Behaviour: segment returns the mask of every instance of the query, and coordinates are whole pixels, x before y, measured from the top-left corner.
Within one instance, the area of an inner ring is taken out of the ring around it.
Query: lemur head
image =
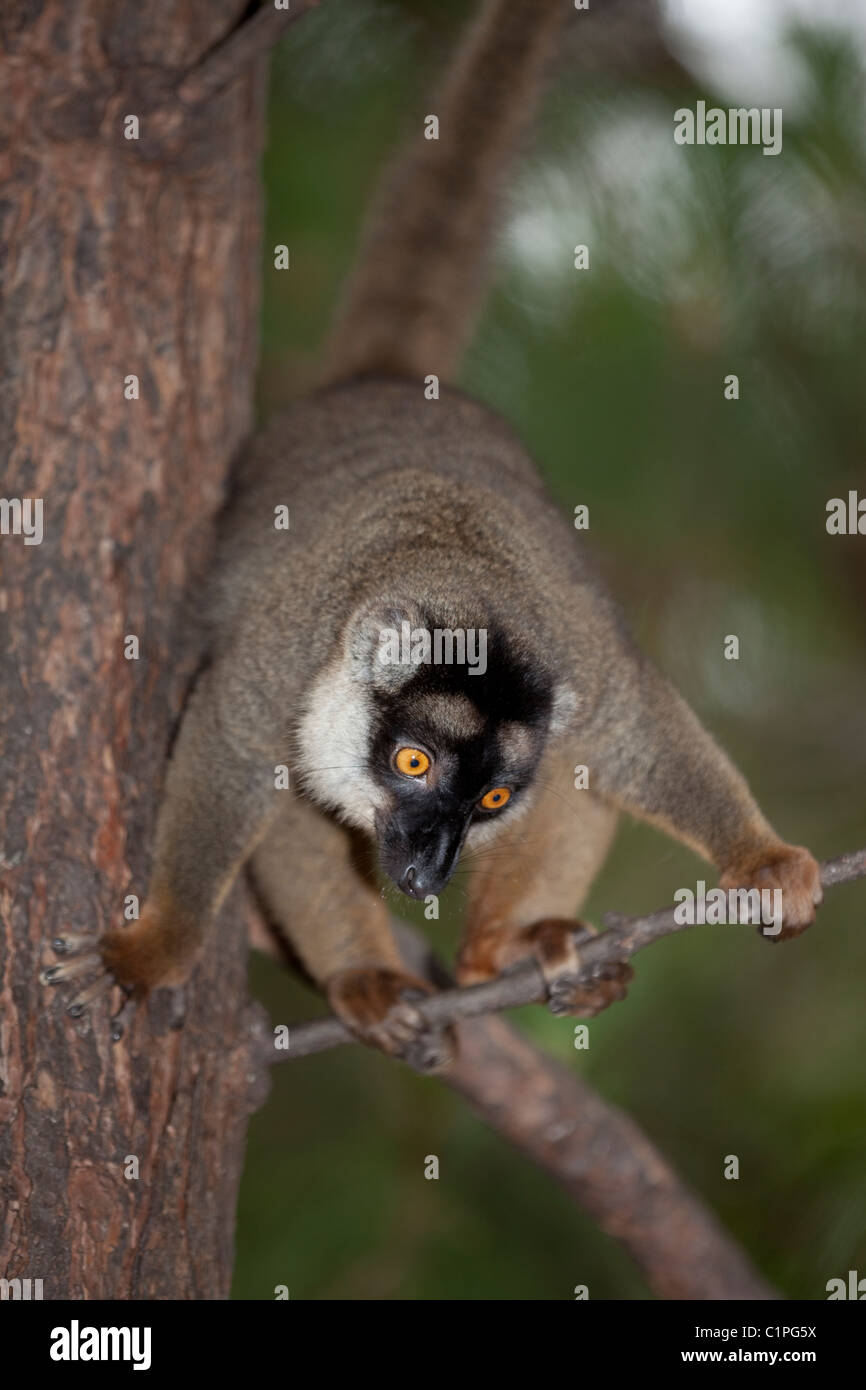
[[[571,698],[532,657],[519,651],[500,627],[466,626],[404,604],[381,606],[355,616],[339,659],[332,662],[313,689],[300,730],[300,766],[306,792],[350,823],[374,833],[382,869],[403,892],[416,899],[439,893],[451,877],[464,844],[477,847],[526,808],[546,740],[560,728]]]

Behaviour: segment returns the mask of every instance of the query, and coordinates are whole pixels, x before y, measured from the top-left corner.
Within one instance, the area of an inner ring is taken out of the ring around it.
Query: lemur
[[[465,928],[455,971],[463,986],[486,980],[529,954],[540,963],[554,1011],[588,1017],[624,994],[631,968],[623,962],[581,983],[579,941],[591,930],[574,917],[612,841],[620,810],[648,819],[716,865],[722,887],[782,889],[784,937],[808,926],[821,899],[819,868],[811,854],[778,838],[743,780],[679,695],[635,646],[579,543],[579,535],[549,498],[529,455],[504,420],[451,385],[479,305],[505,170],[525,130],[563,27],[581,19],[569,0],[487,0],[457,53],[438,101],[439,139],[416,138],[385,177],[335,326],[319,389],[273,418],[244,454],[209,585],[209,657],[185,710],[165,780],[148,891],[138,922],[107,932],[95,950],[45,972],[54,983],[93,970],[99,976],[71,1011],[114,981],[133,999],[186,979],[218,909],[242,867],[307,971],[354,1036],[425,1070],[446,1065],[456,1043],[452,1032],[431,1030],[414,1005],[429,985],[406,969],[392,935],[386,903],[368,864],[375,849],[382,872],[410,899],[439,894],[464,851],[496,845],[472,856]],[[383,632],[485,632],[487,670],[457,662],[383,661]],[[573,768],[589,769],[589,787],[574,791]],[[290,507],[290,529],[275,528],[275,509]],[[276,767],[290,768],[290,791],[277,786]]]

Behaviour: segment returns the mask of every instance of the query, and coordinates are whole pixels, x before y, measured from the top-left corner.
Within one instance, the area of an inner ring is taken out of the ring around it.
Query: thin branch
[[[318,4],[318,0],[291,0],[290,10],[277,10],[271,0],[265,0],[259,9],[185,74],[177,89],[177,95],[186,106],[196,106],[206,101],[238,75],[243,68],[274,45],[293,21]]]
[[[546,987],[541,973],[533,960],[529,959],[492,981],[464,988],[449,988],[418,1002],[416,1007],[428,1022],[440,1026],[546,1000]],[[669,907],[645,916],[628,918],[610,914],[604,918],[609,928],[593,941],[580,947],[581,971],[589,979],[592,971],[603,963],[626,959],[662,937],[687,929],[691,924],[674,921],[674,907]],[[353,1036],[337,1018],[329,1016],[289,1028],[289,1048],[280,1051],[268,1049],[268,1061],[293,1060],[356,1041]],[[866,848],[824,863],[821,867],[822,883],[825,889],[866,876]]]

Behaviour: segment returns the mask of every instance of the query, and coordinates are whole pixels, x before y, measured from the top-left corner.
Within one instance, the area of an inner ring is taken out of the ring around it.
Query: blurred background
[[[611,0],[580,15],[503,213],[496,285],[461,383],[513,421],[565,509],[590,506],[590,541],[640,640],[739,764],[778,831],[826,858],[866,844],[866,537],[827,535],[827,500],[866,490],[864,356],[866,316],[866,137],[863,96],[866,13],[856,0],[672,0],[658,9],[642,0]],[[530,1008],[513,1016],[518,1026],[630,1113],[746,1247],[762,1272],[789,1296],[822,1300],[828,1279],[866,1270],[866,882],[834,889],[810,934],[777,950],[747,927],[695,928],[640,955],[629,1000],[591,1023],[589,1051],[574,1051],[573,1023]],[[568,1299],[582,1282],[595,1300],[652,1297],[627,1256],[540,1174],[484,1127],[442,1086],[356,1046],[276,1069],[269,1103],[254,1117],[239,1210],[235,1297],[268,1298],[284,1283],[293,1299]],[[383,160],[432,107],[430,93],[471,5],[433,0],[325,2],[293,28],[274,56],[264,180],[266,204],[260,409],[264,416],[310,385],[340,282],[351,264],[364,206]],[[650,828],[626,822],[585,913],[650,911],[712,870]],[[678,147],[673,140],[673,112],[702,98],[710,105],[783,107],[783,153],[767,158],[758,147]],[[319,998],[258,956],[251,982],[277,1024],[322,1013]],[[459,877],[428,930],[450,959],[460,913]],[[290,246],[291,271],[273,270],[273,245]],[[590,270],[573,269],[573,246],[590,247]],[[740,636],[740,660],[723,659],[726,635]],[[424,1180],[425,1155],[439,1156],[440,1180]],[[739,375],[740,400],[724,399],[724,377]],[[727,1154],[740,1156],[740,1180],[724,1180]]]

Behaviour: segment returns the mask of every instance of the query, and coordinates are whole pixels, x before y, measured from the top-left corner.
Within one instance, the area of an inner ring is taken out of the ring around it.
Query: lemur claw
[[[66,933],[52,940],[51,948],[57,955],[74,954],[83,949],[92,948],[94,944],[94,938],[90,935],[85,935],[73,933]]]
[[[126,996],[121,1006],[111,1019],[111,1042],[116,1043],[122,1039],[129,1024],[136,1011],[139,1001],[131,994]]]
[[[56,985],[68,982],[82,975],[103,970],[101,958],[97,952],[91,950],[81,956],[67,962],[47,967],[40,973],[40,982],[46,985]],[[68,953],[64,947],[64,954]],[[91,938],[89,944],[93,944]]]

